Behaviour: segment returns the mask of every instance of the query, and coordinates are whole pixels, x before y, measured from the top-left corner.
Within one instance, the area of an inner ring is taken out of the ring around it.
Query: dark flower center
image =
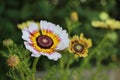
[[[37,45],[42,48],[47,49],[48,49],[53,45],[53,41],[50,37],[45,35],[40,35],[42,36],[38,36],[36,40],[37,41]]]
[[[82,44],[78,43],[74,45],[73,48],[75,51],[76,52],[82,52],[84,48],[84,46]]]

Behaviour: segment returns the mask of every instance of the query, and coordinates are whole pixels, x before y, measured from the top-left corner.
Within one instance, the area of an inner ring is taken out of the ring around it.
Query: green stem
[[[30,80],[30,76],[28,76],[27,75],[26,80]]]
[[[62,80],[64,76],[63,74],[64,72],[64,65],[63,56],[60,60],[59,66],[60,66],[59,72],[60,70],[60,76],[62,76],[60,80]]]
[[[68,62],[67,61],[65,69],[66,73],[65,71],[65,76],[64,80],[67,80],[69,76],[70,65],[72,64],[71,61],[72,60],[73,60],[71,56],[69,54],[68,56],[70,57],[70,61],[69,59]]]
[[[22,80],[25,80],[25,77],[23,73],[21,71],[20,73]]]
[[[39,57],[35,58],[33,62],[32,69],[34,73],[32,75],[32,80],[36,80],[35,79],[36,67],[37,64],[39,60]]]
[[[101,60],[103,59],[98,59],[97,64],[97,69],[95,74],[94,75],[92,80],[97,80],[99,73],[101,70]]]

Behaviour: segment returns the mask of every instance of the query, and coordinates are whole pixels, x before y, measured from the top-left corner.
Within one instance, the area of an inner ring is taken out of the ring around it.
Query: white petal
[[[40,52],[41,55],[46,56],[50,54],[46,53]]]
[[[61,54],[57,52],[54,52],[54,53],[46,55],[50,60],[52,60],[57,61],[60,57],[61,59]]]
[[[51,53],[53,54],[43,53],[41,52],[40,54],[44,56],[47,56],[48,58],[48,59],[56,61],[60,58],[61,58],[61,54],[57,52]]]
[[[26,30],[28,29],[23,29],[22,32],[22,38],[30,43],[31,43],[31,41],[29,37],[30,37],[30,33]]]
[[[61,34],[58,35],[60,39],[61,40],[59,44],[57,45],[56,50],[63,50],[69,46],[69,39],[68,35],[65,30],[61,31]]]
[[[62,27],[61,27],[58,25],[53,28],[53,32],[58,35],[61,34],[62,30]]]
[[[38,51],[33,48],[30,44],[31,43],[29,43],[25,41],[24,44],[26,48],[30,51],[34,53],[40,53]]]
[[[47,27],[47,22],[42,20],[40,22],[40,26],[41,30],[48,28]]]
[[[42,31],[43,29],[53,31],[53,29],[56,25],[50,22],[45,21],[41,20],[40,23],[40,27]]]
[[[34,57],[40,57],[42,55],[39,53],[32,53],[31,56]]]
[[[23,30],[27,31],[29,33],[28,27],[25,27]]]
[[[36,23],[31,23],[28,28],[30,33],[34,33],[32,32],[37,30],[38,32],[38,27]]]
[[[64,50],[66,48],[63,42],[60,42],[55,49],[56,50]]]

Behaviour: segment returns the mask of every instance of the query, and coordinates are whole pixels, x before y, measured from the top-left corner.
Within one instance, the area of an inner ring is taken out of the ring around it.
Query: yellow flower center
[[[42,36],[38,36],[36,40],[37,41],[37,45],[42,48],[47,49],[48,49],[53,45],[53,41],[49,36],[45,35],[40,35]]]
[[[73,46],[73,47],[76,53],[77,52],[82,52],[84,48],[84,46],[82,44],[78,43]]]

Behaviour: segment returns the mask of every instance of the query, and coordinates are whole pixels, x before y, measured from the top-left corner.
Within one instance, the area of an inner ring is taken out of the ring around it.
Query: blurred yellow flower
[[[109,19],[104,22],[107,24],[108,28],[112,29],[112,30],[116,29],[120,29],[120,21],[113,19]]]
[[[92,43],[91,39],[86,39],[83,34],[83,32],[80,36],[80,38],[76,35],[72,37],[74,38],[71,38],[69,49],[69,50],[70,53],[74,53],[79,56],[82,57],[86,57],[88,54],[87,55],[88,51],[88,47],[89,49],[92,45]]]
[[[9,46],[13,45],[13,40],[11,39],[7,39],[3,40],[2,44],[3,42],[3,46]]]
[[[100,21],[92,21],[91,23],[93,27],[97,27],[106,28],[108,26],[104,23],[106,22]]]
[[[20,30],[24,29],[24,28],[29,26],[31,22],[35,22],[31,20],[32,21],[27,21],[17,25],[18,29],[22,29]]]
[[[91,23],[93,27],[97,27],[101,28],[112,29],[112,30],[116,29],[120,29],[120,21],[118,21],[114,19],[108,19],[104,21],[92,21]]]
[[[78,20],[78,13],[75,11],[73,11],[70,16],[70,18],[73,22],[77,22]]]
[[[9,67],[14,68],[18,65],[20,61],[18,56],[16,55],[10,55],[7,60],[7,63]]]

